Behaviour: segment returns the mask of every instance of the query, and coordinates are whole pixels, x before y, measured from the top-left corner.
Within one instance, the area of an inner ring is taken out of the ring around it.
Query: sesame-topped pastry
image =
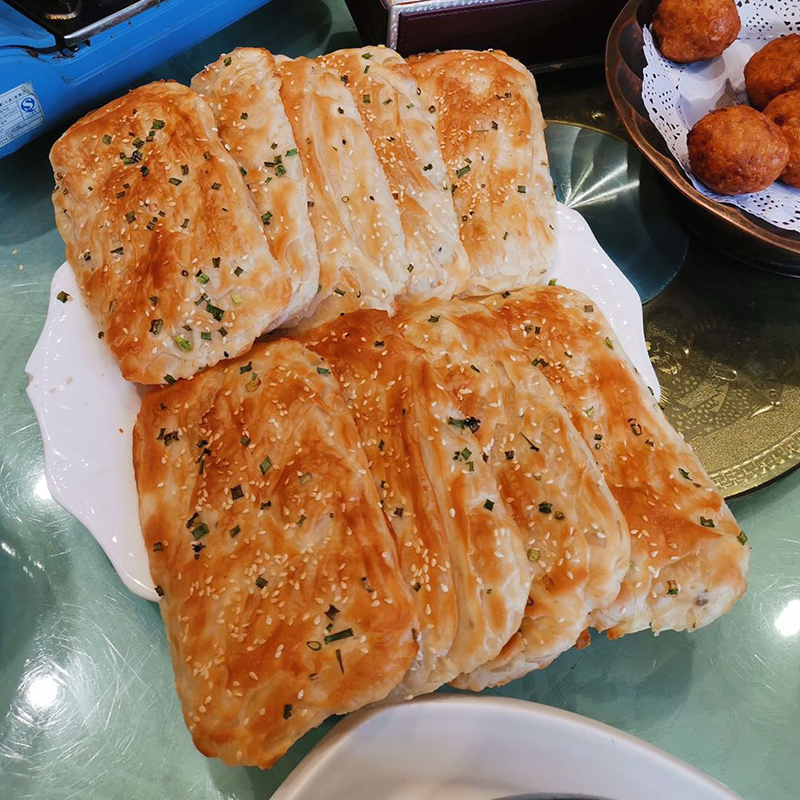
[[[178,83],[160,82],[142,86],[76,122],[53,146],[50,156],[57,183],[53,196],[58,228],[66,244],[67,256],[88,307],[125,378],[145,384],[167,383],[249,349],[258,335],[274,326],[290,300],[290,282],[271,254],[262,222],[256,213],[239,168],[217,138],[213,113],[199,95]]]
[[[307,182],[310,220],[314,229],[320,264],[319,292],[321,300],[311,316],[301,323],[304,330],[359,307],[393,310],[396,296],[404,291],[410,279],[405,239],[398,209],[352,96],[337,72],[321,63],[307,58],[290,59],[279,55],[276,60],[281,80],[281,97],[297,143]]]
[[[471,278],[464,295],[484,294],[518,288],[539,282],[555,255],[555,200],[544,136],[544,123],[533,76],[523,65],[500,51],[457,50],[409,58],[409,67],[422,92],[421,98],[438,132],[461,234],[471,265]]]
[[[541,370],[569,412],[572,422],[590,447],[629,526],[631,538],[631,563],[615,603],[594,615],[592,624],[613,639],[651,626],[654,631],[692,629],[706,625],[730,609],[745,590],[750,548],[746,544],[747,539],[695,454],[666,419],[656,401],[632,365],[598,307],[581,293],[557,286],[526,289],[506,297],[487,298],[485,303],[504,317],[513,340]]]
[[[454,462],[484,460],[491,468],[518,528],[532,572],[528,603],[519,629],[496,657],[453,682],[458,687],[476,690],[498,685],[544,667],[578,641],[595,609],[607,607],[616,597],[630,560],[630,539],[626,523],[589,449],[573,426],[558,396],[524,352],[511,342],[504,319],[476,301],[431,301],[405,307],[399,318],[404,337],[422,349],[442,377],[444,385],[457,399],[463,415],[482,420],[475,434],[481,451],[454,453]]]
[[[221,364],[191,379],[146,395],[134,430],[134,457],[142,527],[169,640],[177,688],[188,727],[200,752],[232,764],[269,767],[296,739],[331,715],[347,712],[384,698],[402,679],[417,651],[411,628],[416,626],[407,586],[398,573],[394,546],[355,428],[336,381],[321,358],[288,339],[256,345],[246,357]]]
[[[470,269],[468,259],[459,237],[459,228],[436,132],[419,96],[420,92],[404,59],[393,50],[380,46],[337,51],[318,59],[348,80],[345,84],[352,94],[366,131],[373,145],[399,210],[408,252],[410,278],[408,295],[451,297],[468,283]]]
[[[455,398],[444,389],[442,379],[421,351],[403,339],[397,326],[383,311],[365,310],[347,315],[305,335],[305,343],[324,358],[338,379],[362,440],[371,472],[394,533],[401,574],[411,590],[419,621],[419,657],[393,697],[404,697],[429,691],[493,658],[518,629],[530,587],[530,567],[515,524],[489,467],[481,460],[476,435],[482,421],[464,416]]]
[[[290,326],[303,316],[318,296],[319,264],[313,230],[309,219],[307,190],[297,143],[280,99],[280,83],[273,55],[267,50],[255,48],[239,48],[225,54],[192,79],[192,88],[204,96],[214,113],[220,140],[238,164],[262,222],[274,257],[284,270],[292,285],[292,297],[276,324]]]

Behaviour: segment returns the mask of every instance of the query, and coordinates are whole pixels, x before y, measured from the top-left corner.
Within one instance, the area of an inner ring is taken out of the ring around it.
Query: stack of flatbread
[[[269,766],[299,737],[327,717],[377,702],[412,698],[447,683],[477,691],[544,667],[598,629],[613,638],[635,631],[696,629],[727,611],[745,590],[749,551],[745,537],[694,454],[668,423],[592,299],[564,287],[540,285],[554,252],[554,201],[534,79],[504,53],[457,51],[405,59],[383,47],[292,60],[257,49],[236,49],[195,76],[191,89],[172,82],[145,85],[77,122],[53,147],[56,216],[84,298],[126,379],[159,386],[145,396],[133,436],[142,529],[169,639],[183,713],[198,749],[230,763]]]

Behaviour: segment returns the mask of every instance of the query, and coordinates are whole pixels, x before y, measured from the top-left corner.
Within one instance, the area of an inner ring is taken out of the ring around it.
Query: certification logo
[[[21,111],[27,114],[31,114],[36,112],[37,108],[37,103],[35,97],[27,96],[22,99],[19,104]]]

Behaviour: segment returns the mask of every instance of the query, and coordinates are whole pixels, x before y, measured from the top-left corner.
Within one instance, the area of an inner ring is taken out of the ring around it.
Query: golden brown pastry
[[[410,279],[408,290],[409,295],[452,297],[467,281],[470,269],[466,253],[461,243],[452,198],[436,133],[418,95],[417,86],[404,59],[393,50],[381,46],[337,51],[319,59],[345,79],[382,167],[393,196],[399,209],[408,251]]]
[[[180,84],[160,82],[140,87],[78,121],[54,144],[50,156],[57,183],[53,198],[58,228],[66,244],[67,256],[89,309],[125,378],[147,384],[170,382],[249,349],[256,337],[276,324],[290,299],[290,283],[270,252],[268,242],[237,165],[219,141],[212,112],[199,95]]]
[[[744,69],[746,88],[752,104],[759,110],[764,109],[772,99],[788,91],[800,88],[800,34],[790,34],[771,41],[751,57]]]
[[[525,614],[518,632],[508,641],[498,656],[453,682],[457,687],[478,690],[512,680],[546,665],[574,644],[589,624],[590,614],[615,600],[630,559],[630,539],[626,523],[589,449],[571,423],[568,414],[541,372],[531,365],[529,357],[511,342],[504,319],[475,301],[431,301],[406,307],[399,318],[404,337],[422,349],[444,380],[443,384],[458,400],[462,415],[481,420],[475,435],[481,451],[468,453],[468,463],[483,458],[493,471],[501,492],[517,524],[533,572]],[[454,456],[457,463],[465,461],[463,452]]]
[[[770,102],[763,112],[780,130],[786,140],[789,147],[789,161],[780,176],[780,180],[791,186],[800,188],[800,88],[778,96]]]
[[[555,254],[555,201],[543,131],[545,126],[533,77],[524,66],[500,51],[479,52],[460,50],[409,58],[409,67],[422,92],[422,99],[437,128],[462,237],[470,261],[472,277],[463,289],[463,294],[483,294],[517,288],[541,281]]]
[[[414,620],[408,591],[397,571],[395,551],[354,425],[335,380],[320,358],[293,341],[281,340],[269,345],[256,345],[248,355],[146,396],[134,430],[134,457],[142,527],[169,641],[185,721],[200,752],[232,764],[270,766],[296,739],[330,715],[350,711],[385,697],[401,680],[417,650],[412,635]]]
[[[741,105],[722,108],[711,112],[696,123],[689,133],[687,139],[688,153],[692,170],[696,177],[714,191],[727,196],[760,191],[772,184],[781,174],[788,163],[789,147],[780,129],[765,115],[748,106]]]
[[[741,24],[735,0],[661,0],[653,17],[652,31],[659,49],[667,58],[680,63],[692,63],[714,58],[722,54],[737,38],[741,29]]]
[[[281,96],[297,142],[306,177],[310,207],[309,212],[315,235],[320,263],[320,302],[313,314],[303,322],[303,329],[319,324],[342,313],[363,307],[393,310],[395,297],[404,291],[410,279],[409,262],[400,215],[371,142],[364,128],[353,98],[336,71],[308,58],[289,59],[280,55],[276,59],[281,79]]]
[[[192,79],[192,88],[204,97],[214,112],[220,139],[240,167],[269,241],[271,252],[291,281],[292,297],[276,324],[289,326],[303,316],[316,297],[319,280],[319,264],[314,236],[308,213],[308,196],[297,144],[280,98],[280,82],[272,53],[256,48],[238,48],[225,54]]]
[[[403,697],[429,691],[493,658],[519,627],[530,583],[530,566],[514,523],[489,467],[478,457],[479,445],[474,434],[481,422],[463,415],[456,400],[442,387],[442,378],[419,351],[403,339],[396,324],[384,312],[363,309],[306,334],[305,343],[324,358],[337,377],[362,440],[371,472],[395,536],[401,573],[411,590],[419,621],[419,657],[394,696]]]
[[[632,541],[631,564],[615,603],[594,615],[593,626],[615,638],[649,627],[655,631],[699,628],[725,613],[745,591],[750,548],[745,545],[747,539],[690,447],[668,422],[621,347],[598,307],[581,293],[561,287],[538,287],[486,300],[486,304],[504,316],[513,339],[544,374],[568,410],[573,423],[590,447],[628,524]]]

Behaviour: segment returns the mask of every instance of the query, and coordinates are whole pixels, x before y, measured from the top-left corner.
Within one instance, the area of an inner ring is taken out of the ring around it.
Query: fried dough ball
[[[771,101],[767,106],[764,113],[782,132],[789,146],[789,162],[780,177],[781,181],[791,186],[800,188],[800,89],[781,94]]]
[[[785,168],[789,157],[789,147],[780,129],[763,114],[748,106],[732,106],[713,111],[698,121],[689,133],[687,142],[691,167],[695,176],[715,192],[726,195],[734,195],[760,191],[775,181]]]
[[[668,58],[679,63],[692,63],[717,57],[736,40],[741,28],[741,22],[734,0],[661,0],[653,18],[652,31],[659,49]]]
[[[771,41],[751,57],[744,70],[746,88],[752,104],[762,111],[771,100],[781,94],[794,89],[800,89],[800,34],[791,34]]]

